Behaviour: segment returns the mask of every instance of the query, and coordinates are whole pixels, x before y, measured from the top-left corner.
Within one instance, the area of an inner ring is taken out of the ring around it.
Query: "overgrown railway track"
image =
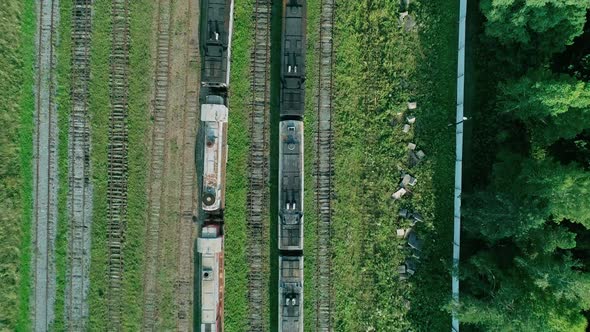
[[[192,13],[189,17],[185,45],[185,78],[184,86],[185,90],[182,120],[181,144],[182,152],[180,157],[181,173],[180,183],[181,187],[179,209],[180,218],[177,231],[178,239],[177,263],[178,269],[175,282],[176,318],[177,331],[192,331],[192,320],[194,289],[194,258],[195,224],[192,219],[197,213],[196,202],[197,186],[195,158],[195,144],[197,135],[199,107],[200,75],[198,70],[190,70],[190,68],[200,68],[199,45],[199,20],[197,19],[200,15],[199,0],[188,0],[188,12]]]
[[[315,163],[316,191],[316,208],[319,215],[317,226],[316,277],[316,331],[333,331],[333,315],[332,250],[331,246],[332,228],[332,205],[333,187],[332,178],[334,169],[333,158],[333,133],[332,126],[333,104],[333,63],[334,57],[333,42],[334,0],[322,0],[321,5],[319,43],[319,61],[318,68],[319,72],[317,121],[316,134],[316,159]]]
[[[56,27],[59,23],[59,0],[41,0],[36,2],[37,25],[36,40],[35,91],[35,111],[34,115],[35,129],[33,142],[34,156],[33,185],[33,234],[34,244],[32,254],[32,260],[34,280],[31,308],[34,328],[37,331],[47,331],[54,318],[54,307],[56,292],[55,245],[57,220],[58,192],[58,119],[56,97],[56,47],[58,43]]]
[[[107,200],[108,263],[108,288],[107,292],[108,322],[107,330],[121,330],[122,306],[122,288],[124,264],[123,249],[127,212],[128,148],[128,125],[127,121],[129,84],[128,78],[129,70],[129,0],[112,0],[112,27],[111,35],[112,39],[110,61],[110,93],[111,113],[109,117],[108,170],[107,193]]]
[[[250,146],[248,163],[249,185],[248,189],[247,212],[248,241],[247,252],[249,269],[248,274],[248,300],[249,304],[248,319],[248,331],[262,331],[267,329],[265,322],[265,304],[267,284],[265,276],[268,272],[267,261],[267,241],[268,231],[267,226],[269,161],[268,144],[269,95],[270,47],[271,0],[255,0],[253,16],[254,20],[254,43],[251,53],[251,86],[252,98],[250,112],[250,124],[249,128]]]
[[[171,41],[170,36],[171,6],[170,0],[159,0],[158,5],[158,17],[155,76],[153,88],[154,92],[152,104],[152,132],[150,154],[148,202],[148,217],[146,231],[146,254],[144,280],[143,321],[143,329],[149,331],[156,330],[157,298],[158,289],[157,276],[159,263],[158,258],[160,239],[161,208],[164,192],[163,179],[165,175],[167,115],[168,103],[168,93],[170,77],[170,47]]]
[[[69,221],[68,238],[68,265],[66,283],[66,321],[69,331],[82,331],[87,329],[89,277],[92,212],[92,185],[90,179],[90,136],[88,107],[89,103],[90,54],[92,23],[92,0],[75,0],[72,9],[72,18],[71,89],[71,109],[69,121],[69,147],[68,157],[69,161],[68,180],[69,185],[68,200],[68,217]]]

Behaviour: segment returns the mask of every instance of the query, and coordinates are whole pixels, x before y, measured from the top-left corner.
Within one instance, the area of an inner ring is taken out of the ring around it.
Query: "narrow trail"
[[[248,163],[249,182],[247,208],[247,217],[248,237],[247,252],[249,269],[248,274],[248,300],[249,304],[248,331],[263,331],[267,329],[265,299],[267,299],[268,285],[266,277],[269,269],[268,262],[268,216],[269,190],[268,186],[269,176],[269,147],[268,140],[269,134],[270,42],[271,0],[255,0],[254,11],[254,43],[251,54],[251,85],[252,97],[250,115],[250,149]]]
[[[35,92],[35,111],[34,115],[35,127],[33,140],[34,158],[33,183],[33,236],[34,242],[32,254],[32,267],[34,278],[31,302],[31,308],[33,323],[35,331],[47,331],[54,319],[54,308],[56,293],[55,245],[58,210],[58,111],[55,97],[57,88],[56,79],[56,49],[58,42],[56,28],[59,24],[59,0],[38,0],[36,5],[37,25],[36,39]]]
[[[315,163],[316,191],[316,201],[319,217],[317,222],[316,281],[316,331],[333,331],[333,300],[332,239],[332,208],[333,186],[332,179],[334,171],[333,152],[333,132],[332,127],[333,105],[333,63],[334,57],[333,42],[334,0],[322,0],[321,4],[320,25],[320,51],[318,68],[319,72],[317,121],[316,136],[316,159]]]
[[[191,70],[191,68],[200,68],[199,41],[199,30],[200,4],[199,0],[188,0],[188,7],[189,17],[187,38],[185,46],[185,83],[184,106],[182,110],[182,123],[177,126],[182,128],[181,139],[181,167],[179,212],[180,218],[177,231],[178,239],[177,265],[178,269],[175,282],[176,316],[177,331],[193,331],[194,266],[194,248],[196,233],[193,218],[197,213],[196,197],[198,189],[197,184],[195,158],[195,145],[199,121],[198,117],[199,113],[200,70]]]
[[[87,322],[89,315],[88,301],[90,254],[92,214],[92,185],[90,179],[90,151],[89,104],[90,52],[92,25],[92,0],[75,0],[72,9],[72,35],[71,96],[72,106],[69,121],[68,157],[69,161],[68,178],[69,183],[68,202],[69,223],[68,242],[68,263],[65,296],[66,322],[69,331],[82,331],[87,329]]]
[[[110,74],[110,94],[111,112],[109,120],[108,169],[107,198],[108,209],[107,213],[108,249],[108,289],[106,294],[108,309],[108,323],[107,330],[121,330],[122,308],[122,282],[124,265],[123,248],[127,215],[128,145],[128,130],[127,126],[129,82],[129,0],[112,0],[112,40],[110,61],[111,65]]]
[[[170,46],[171,0],[160,0],[158,4],[158,17],[155,76],[153,101],[151,114],[153,119],[150,155],[148,201],[148,216],[145,239],[146,243],[144,280],[143,319],[143,330],[152,331],[156,329],[158,291],[157,278],[159,262],[158,258],[160,238],[161,206],[165,188],[162,183],[166,173],[165,169],[166,151],[166,120],[168,105],[168,93],[170,77]]]

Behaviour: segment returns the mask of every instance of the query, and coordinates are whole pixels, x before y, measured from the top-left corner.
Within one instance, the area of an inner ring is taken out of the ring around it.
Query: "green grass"
[[[18,298],[19,302],[18,319],[16,330],[21,331],[28,331],[31,326],[29,310],[32,283],[31,274],[31,256],[32,250],[31,235],[32,213],[33,199],[32,194],[33,178],[32,168],[33,150],[33,118],[35,103],[33,95],[25,91],[33,91],[34,81],[35,43],[34,43],[36,24],[35,3],[31,0],[25,0],[23,4],[23,19],[21,28],[23,39],[20,50],[21,59],[23,59],[22,93],[20,97],[20,149],[20,172],[22,180],[21,186],[22,216],[21,233],[22,237],[20,248],[21,255],[20,260],[20,278]]]
[[[318,86],[318,60],[320,8],[321,0],[307,0],[307,27],[306,74],[306,97],[304,121],[305,130],[304,135],[305,144],[304,157],[305,164],[304,169],[305,188],[304,197],[304,313],[304,331],[315,331],[316,309],[316,293],[315,289],[316,283],[315,277],[316,265],[316,241],[318,214],[316,207],[314,189],[316,185],[314,176],[315,146],[314,134],[317,126],[316,121]]]
[[[90,317],[88,326],[90,330],[100,330],[107,326],[107,306],[106,299],[108,283],[107,268],[107,204],[106,200],[107,186],[107,157],[108,135],[108,119],[110,111],[109,88],[109,65],[110,43],[111,5],[109,1],[94,2],[94,9],[91,54],[91,64],[90,99],[91,147],[91,160],[93,188],[93,215],[91,253],[89,302],[89,309]]]
[[[70,96],[71,86],[71,22],[72,0],[61,0],[60,5],[60,19],[58,31],[59,37],[59,43],[57,49],[57,81],[58,87],[57,91],[59,140],[58,152],[59,156],[59,162],[58,167],[59,175],[58,209],[58,219],[55,256],[56,260],[56,285],[55,320],[51,329],[57,331],[65,331],[65,296],[68,244],[69,215],[67,205],[69,184],[68,179],[68,143],[69,117],[71,110],[71,100]]]
[[[130,35],[131,41],[130,52],[129,123],[129,146],[128,212],[126,229],[124,257],[125,263],[123,290],[123,310],[125,319],[124,328],[130,331],[141,331],[142,313],[141,301],[136,300],[143,298],[143,292],[144,254],[147,212],[146,206],[148,206],[146,186],[146,182],[149,162],[148,157],[148,146],[144,143],[149,141],[149,126],[151,126],[149,107],[152,76],[144,73],[153,73],[151,48],[153,24],[146,26],[146,22],[151,22],[155,5],[153,1],[148,0],[130,1]]]
[[[235,2],[234,31],[232,43],[231,81],[230,85],[228,141],[229,149],[227,169],[226,205],[225,214],[225,312],[225,330],[230,331],[247,331],[248,304],[247,297],[247,276],[248,268],[246,252],[247,236],[246,201],[247,197],[247,162],[249,147],[248,129],[249,125],[249,104],[251,100],[250,85],[250,51],[252,44],[253,21],[251,17],[253,0]]]
[[[35,16],[32,1],[12,1],[4,3],[0,12],[0,69],[0,102],[3,106],[0,110],[0,122],[2,126],[0,133],[0,206],[2,210],[0,234],[2,245],[0,249],[0,282],[2,286],[0,293],[0,300],[3,310],[0,311],[0,330],[25,330],[29,327],[28,310],[30,291],[30,265],[31,253],[30,232],[32,196],[32,174],[31,170],[34,97],[32,96],[33,76]]]
[[[128,176],[128,197],[127,220],[124,251],[125,269],[123,279],[123,326],[125,330],[140,330],[142,315],[142,283],[143,263],[144,259],[145,211],[147,200],[145,185],[147,169],[147,155],[146,136],[148,132],[149,118],[148,106],[151,78],[144,73],[151,73],[151,31],[144,22],[151,22],[153,9],[152,2],[145,0],[131,2],[130,35],[131,40],[130,57],[128,132],[129,143],[128,156],[129,163]],[[111,45],[111,2],[95,2],[94,14],[91,70],[92,70],[90,110],[92,127],[92,169],[94,189],[94,201],[92,235],[91,282],[89,298],[90,308],[90,330],[104,329],[108,320],[106,299],[108,283],[107,266],[108,253],[107,238],[107,155],[110,106],[109,89],[109,57]]]
[[[398,1],[375,0],[367,2],[340,2],[337,10],[336,61],[336,179],[335,226],[334,248],[335,252],[336,330],[398,330],[410,328],[420,331],[436,331],[449,329],[450,315],[442,309],[450,296],[450,275],[448,269],[451,256],[454,131],[446,126],[454,118],[455,106],[456,34],[457,4],[441,0],[428,2],[413,3],[410,12],[419,24],[418,33],[407,33],[397,27]],[[410,282],[400,282],[395,275],[399,263],[403,261],[405,255],[398,247],[394,231],[405,223],[396,217],[400,207],[416,209],[425,216],[425,223],[418,226],[417,231],[425,243],[418,271]],[[411,173],[419,179],[413,196],[394,203],[390,197],[399,182],[399,167],[407,170],[407,145],[411,141],[427,153],[427,161],[412,169]],[[398,113],[405,111],[408,100],[418,101],[417,122],[409,134],[402,133],[402,122],[391,123]],[[411,301],[410,311],[404,306],[405,298]]]
[[[447,127],[447,123],[454,123],[456,108],[456,76],[459,2],[434,1],[418,9],[419,14],[426,19],[429,28],[420,33],[420,45],[425,54],[418,63],[416,76],[419,83],[417,91],[418,101],[421,102],[422,125],[417,132],[417,143],[424,146],[425,152],[431,156],[428,168],[424,174],[431,180],[425,189],[428,193],[417,203],[419,207],[424,206],[431,223],[424,234],[425,250],[424,248],[423,270],[417,275],[412,292],[412,309],[409,316],[414,326],[422,330],[431,330],[448,329],[450,325],[450,313],[442,309],[450,300],[450,283],[452,256],[452,235],[454,174],[455,130]]]

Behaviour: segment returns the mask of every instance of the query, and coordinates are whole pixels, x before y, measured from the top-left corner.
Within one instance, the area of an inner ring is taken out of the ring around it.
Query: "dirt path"
[[[112,0],[112,40],[110,61],[111,65],[110,80],[110,92],[111,112],[109,120],[108,175],[107,193],[108,211],[107,229],[108,233],[108,288],[107,292],[108,318],[107,330],[121,330],[122,310],[122,282],[124,263],[124,259],[122,255],[126,221],[127,217],[128,141],[127,117],[128,113],[129,76],[129,0]]]
[[[249,267],[248,275],[249,331],[263,331],[268,329],[266,304],[268,283],[266,277],[269,271],[268,254],[268,222],[269,190],[268,186],[269,176],[269,133],[270,53],[271,0],[255,0],[253,16],[254,16],[254,45],[251,52],[251,61],[252,79],[251,84],[252,100],[250,114],[250,124],[249,133],[251,142],[248,163],[249,185],[248,189],[247,214],[248,236],[247,254]]]
[[[90,254],[92,211],[92,187],[90,179],[90,139],[88,111],[88,87],[90,76],[90,50],[92,15],[92,0],[74,0],[72,14],[72,53],[71,92],[72,106],[69,122],[69,162],[68,179],[69,183],[68,204],[69,231],[68,236],[68,265],[66,279],[66,320],[69,331],[85,331],[88,318],[88,303]]]
[[[193,291],[193,246],[195,235],[193,216],[196,212],[196,196],[197,186],[195,164],[195,143],[198,124],[199,66],[198,33],[199,15],[199,0],[184,1],[160,0],[157,13],[154,18],[157,25],[155,79],[151,112],[153,119],[150,158],[150,172],[148,180],[149,203],[146,239],[146,257],[144,281],[143,326],[145,330],[169,330],[192,331]]]
[[[316,208],[319,215],[317,229],[316,274],[316,331],[333,331],[333,311],[332,254],[331,238],[332,232],[332,206],[333,186],[332,179],[334,167],[333,158],[333,133],[332,129],[333,95],[333,38],[334,0],[321,0],[319,64],[318,68],[319,72],[317,121],[316,136],[316,160],[315,164],[316,188]]]
[[[36,5],[37,28],[36,37],[36,48],[37,54],[35,70],[35,112],[34,116],[35,126],[33,147],[34,151],[33,182],[33,235],[34,243],[32,257],[32,268],[34,279],[31,304],[32,317],[35,331],[47,331],[54,318],[54,307],[56,292],[55,246],[58,197],[58,118],[56,100],[56,48],[58,43],[56,29],[59,24],[59,0],[37,0]]]

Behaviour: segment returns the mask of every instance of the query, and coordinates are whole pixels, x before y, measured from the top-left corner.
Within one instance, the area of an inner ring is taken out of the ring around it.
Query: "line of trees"
[[[502,68],[494,83],[494,89],[489,101],[476,110],[474,133],[481,126],[491,126],[490,135],[494,147],[475,143],[473,150],[486,150],[472,155],[492,154],[493,166],[487,169],[489,174],[479,174],[482,181],[471,183],[472,188],[464,195],[464,252],[461,274],[463,284],[460,308],[461,320],[467,331],[585,331],[588,325],[588,312],[590,305],[590,154],[588,146],[590,139],[590,85],[587,81],[590,71],[590,49],[583,41],[590,33],[587,21],[590,0],[481,0],[479,4],[484,21],[478,46],[489,48],[490,68]],[[564,58],[570,59],[568,64],[559,63]],[[488,79],[482,75],[478,82]]]

